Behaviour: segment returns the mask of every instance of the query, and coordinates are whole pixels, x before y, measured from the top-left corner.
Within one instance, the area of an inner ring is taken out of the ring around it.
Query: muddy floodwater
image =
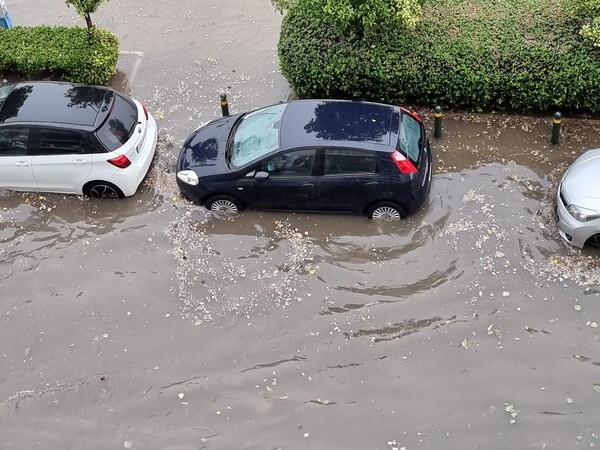
[[[369,221],[363,217],[250,212],[234,217],[217,217],[179,197],[172,170],[180,144],[195,127],[219,113],[218,93],[228,92],[233,112],[286,100],[290,91],[278,71],[276,45],[281,18],[267,1],[144,2],[108,1],[93,18],[119,35],[123,54],[114,86],[145,102],[161,126],[158,155],[138,195],[116,202],[46,194],[0,192],[0,449],[408,449],[566,449],[600,447],[600,252],[570,249],[557,234],[553,205],[555,185],[568,165],[586,148],[600,146],[600,122],[566,117],[560,146],[550,146],[550,118],[492,114],[445,114],[444,139],[432,141],[436,170],[429,199],[418,213],[399,223]],[[84,24],[61,2],[13,0],[9,5],[15,24]],[[429,130],[431,112],[423,109]]]

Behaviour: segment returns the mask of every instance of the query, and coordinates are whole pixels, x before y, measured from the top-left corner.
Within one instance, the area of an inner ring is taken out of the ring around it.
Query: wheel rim
[[[221,199],[216,201],[211,204],[211,211],[221,213],[226,213],[230,214],[237,213],[238,209],[236,204],[229,200]]]
[[[388,206],[383,206],[375,209],[372,214],[372,218],[375,219],[398,220],[401,218],[400,214],[398,210],[392,207]]]
[[[119,198],[119,195],[115,188],[111,186],[102,184],[97,184],[91,188],[90,192],[90,196],[94,198],[111,199],[115,199]]]

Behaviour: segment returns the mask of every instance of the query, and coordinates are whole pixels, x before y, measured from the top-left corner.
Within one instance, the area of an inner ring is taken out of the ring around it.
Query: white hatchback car
[[[109,88],[57,82],[21,82],[0,87],[0,188],[18,191],[33,191],[84,195],[101,198],[118,198],[134,195],[145,176],[153,159],[157,142],[157,123],[140,102],[126,97]]]

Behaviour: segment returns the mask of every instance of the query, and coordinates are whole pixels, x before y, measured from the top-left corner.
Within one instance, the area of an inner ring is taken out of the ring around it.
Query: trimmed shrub
[[[90,84],[105,84],[116,71],[116,65],[119,57],[118,50],[119,42],[117,37],[110,31],[103,29],[90,29],[75,27],[37,26],[39,27],[17,27],[10,29],[0,29],[0,71],[7,72],[13,72],[26,76],[34,76],[40,72],[49,72],[68,81]]]
[[[482,109],[503,108],[518,110],[550,110],[554,108],[600,112],[600,51],[579,35],[579,25],[561,5],[561,0],[428,0],[423,4],[421,21],[413,32],[392,19],[360,35],[349,32],[339,34],[322,12],[324,0],[299,0],[292,4],[284,18],[278,47],[282,72],[298,95],[305,97],[340,97],[399,103],[410,102]]]

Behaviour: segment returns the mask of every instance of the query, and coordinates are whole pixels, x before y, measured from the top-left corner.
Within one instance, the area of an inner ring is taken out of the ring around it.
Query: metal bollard
[[[434,109],[434,137],[437,138],[441,138],[442,136],[442,117],[443,115],[441,106],[437,105]]]
[[[229,106],[227,98],[227,96],[225,93],[221,93],[220,96],[220,101],[222,113],[223,118],[224,117],[229,116]]]
[[[560,112],[556,112],[554,115],[551,139],[551,144],[556,145],[558,145],[560,137],[560,133],[561,125],[562,114]]]

